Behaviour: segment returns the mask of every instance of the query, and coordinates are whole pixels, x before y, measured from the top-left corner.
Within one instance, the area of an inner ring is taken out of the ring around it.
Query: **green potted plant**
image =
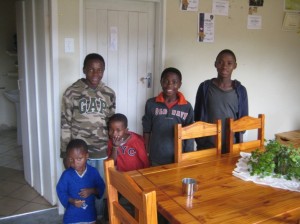
[[[270,140],[265,147],[265,151],[261,151],[257,150],[251,152],[251,156],[248,163],[251,167],[249,171],[252,176],[257,175],[261,177],[269,176],[278,177],[283,177],[289,180],[293,178],[300,180],[300,148],[295,148],[291,145],[285,145],[280,143],[275,140]]]

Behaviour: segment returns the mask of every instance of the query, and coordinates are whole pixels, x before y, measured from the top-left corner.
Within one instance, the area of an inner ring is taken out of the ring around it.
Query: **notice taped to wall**
[[[214,15],[210,13],[199,13],[198,22],[198,41],[201,42],[210,42],[210,43],[214,42]]]

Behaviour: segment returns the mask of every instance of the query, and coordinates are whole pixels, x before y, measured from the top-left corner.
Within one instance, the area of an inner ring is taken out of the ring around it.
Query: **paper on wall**
[[[198,41],[201,42],[214,42],[214,15],[210,13],[199,13],[198,22]]]
[[[118,31],[117,27],[110,27],[110,36],[109,49],[112,51],[117,51],[118,49]]]
[[[283,24],[283,28],[282,26],[283,30],[285,30],[292,31],[300,29],[300,13],[286,13],[284,19]]]
[[[213,0],[212,11],[213,14],[216,15],[228,16],[229,8],[229,1],[227,0]]]
[[[259,15],[248,15],[248,19],[247,28],[250,29],[262,29],[262,17]]]
[[[185,11],[198,11],[199,0],[181,0],[180,3],[180,10]]]

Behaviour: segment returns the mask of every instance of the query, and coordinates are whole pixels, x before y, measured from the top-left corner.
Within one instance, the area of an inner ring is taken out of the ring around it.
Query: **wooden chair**
[[[241,151],[251,151],[257,149],[263,149],[264,145],[265,121],[265,115],[263,114],[259,114],[258,118],[247,116],[245,116],[239,119],[234,121],[232,118],[227,119],[228,124],[227,129],[227,145],[230,153],[238,153]],[[249,130],[254,130],[252,129],[257,129],[258,133],[257,135],[257,139],[245,142],[238,143],[234,143],[234,134],[237,132],[241,132]]]
[[[174,145],[175,147],[175,162],[178,163],[183,161],[197,158],[201,158],[211,156],[217,156],[221,154],[221,134],[222,124],[220,119],[214,123],[208,123],[200,121],[194,123],[184,127],[180,124],[175,125]],[[203,137],[208,137],[213,135],[215,138],[215,148],[204,149],[198,151],[182,153],[182,140],[193,139]]]
[[[104,162],[105,172],[106,184],[109,215],[110,224],[128,223],[137,224],[157,224],[157,216],[156,195],[156,191],[146,192],[142,191],[139,187],[130,176],[125,173],[120,172],[115,170],[114,166],[114,162],[112,159],[108,159]],[[129,201],[135,208],[135,218],[128,213],[119,203],[118,198],[118,192]]]

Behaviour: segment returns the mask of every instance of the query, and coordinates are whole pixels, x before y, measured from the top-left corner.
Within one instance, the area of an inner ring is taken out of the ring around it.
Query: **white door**
[[[102,55],[106,62],[106,68],[103,81],[116,92],[116,112],[122,113],[127,116],[129,130],[142,134],[142,125],[141,120],[144,113],[144,107],[147,99],[153,96],[154,47],[155,4],[153,2],[133,1],[128,1],[90,0],[86,0],[84,16],[85,16],[84,35],[85,54],[96,52]]]
[[[20,91],[20,101],[22,129],[22,137],[24,169],[24,175],[27,182],[53,205],[56,204],[55,179],[55,153],[54,146],[56,141],[54,131],[55,115],[53,111],[54,106],[53,89],[54,82],[51,78],[52,74],[50,57],[51,53],[49,48],[50,42],[49,38],[50,32],[48,17],[48,0],[25,0],[21,1],[16,1],[17,23],[19,78],[18,82]]]

